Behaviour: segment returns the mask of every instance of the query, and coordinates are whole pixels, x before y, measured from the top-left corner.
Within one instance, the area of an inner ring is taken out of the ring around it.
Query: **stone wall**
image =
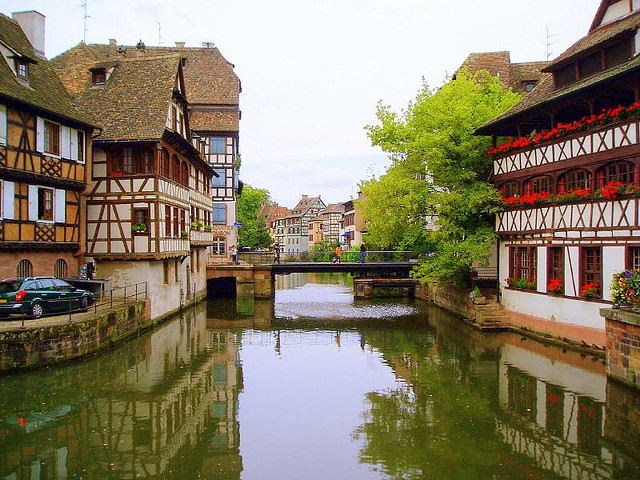
[[[148,300],[123,306],[112,311],[88,315],[86,319],[69,323],[50,324],[26,329],[17,328],[0,333],[0,372],[40,367],[72,360],[104,350],[157,323],[158,319],[150,320]]]
[[[640,387],[640,313],[621,309],[601,309],[600,313],[605,319],[605,325],[607,340],[607,366],[608,374],[614,378],[636,387]]]
[[[619,469],[625,472],[627,463],[633,468],[640,460],[640,452],[637,448],[640,440],[640,399],[637,390],[615,381],[609,381],[607,384],[606,417],[604,433],[604,438],[609,449],[614,451]],[[629,478],[633,478],[632,472],[629,471]]]

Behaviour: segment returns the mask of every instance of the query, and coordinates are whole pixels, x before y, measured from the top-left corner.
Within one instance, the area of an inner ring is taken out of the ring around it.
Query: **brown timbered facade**
[[[640,5],[626,0],[603,0],[588,34],[543,69],[548,74],[533,91],[518,104],[501,116],[480,128],[477,133],[494,136],[494,182],[503,195],[505,210],[496,217],[496,230],[499,237],[500,275],[503,304],[511,311],[599,329],[605,328],[598,309],[611,300],[610,285],[612,274],[633,265],[634,252],[640,252],[639,210],[640,206],[640,115],[639,91],[640,69]]]
[[[87,170],[91,168],[91,150],[92,122],[76,108],[48,61],[39,54],[43,49],[37,32],[44,32],[44,16],[32,11],[15,14],[13,19],[0,14],[0,105],[0,273],[3,277],[31,275],[55,275],[60,277],[78,275],[80,265],[84,263],[86,191],[89,179]],[[24,32],[36,32],[31,39]]]
[[[211,189],[211,178],[216,174],[204,159],[204,142],[191,134],[183,69],[183,58],[178,55],[124,58],[114,62],[97,62],[87,65],[80,83],[67,83],[68,91],[76,91],[77,102],[88,111],[95,112],[95,120],[105,126],[100,135],[94,139],[92,182],[87,204],[87,257],[94,261],[100,274],[111,279],[116,287],[145,281],[154,300],[151,305],[152,319],[171,312],[206,290],[206,248],[213,245]]]

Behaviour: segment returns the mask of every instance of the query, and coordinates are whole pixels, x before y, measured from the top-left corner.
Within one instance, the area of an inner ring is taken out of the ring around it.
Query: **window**
[[[33,267],[30,261],[26,259],[22,259],[18,264],[16,274],[17,277],[29,277],[33,275]]]
[[[630,59],[632,55],[631,46],[631,40],[626,39],[608,47],[604,49],[605,63],[608,68],[618,65]]]
[[[138,147],[134,148],[126,147],[110,156],[111,175],[116,176],[138,174],[152,174],[154,170],[153,152],[149,148]]]
[[[537,265],[537,247],[511,247],[510,252],[511,256],[510,269],[510,277],[516,279],[527,279],[532,280],[536,277]]]
[[[523,90],[528,93],[532,91],[537,83],[534,79],[533,81],[524,81],[522,82],[523,86]]]
[[[218,174],[218,177],[214,177],[213,176],[212,187],[217,188],[221,188],[226,186],[226,170],[223,168],[217,168],[213,170]]]
[[[173,155],[171,161],[171,179],[177,182],[179,182],[180,172],[180,162],[179,158],[175,155]]]
[[[92,83],[97,85],[101,85],[106,83],[106,69],[102,68],[103,69],[98,69],[92,70]]]
[[[68,266],[65,260],[63,259],[58,259],[54,267],[54,276],[58,278],[64,278],[68,276]]]
[[[221,237],[215,237],[213,241],[212,250],[212,254],[218,256],[225,256],[226,254],[226,243],[225,238]]]
[[[563,247],[549,247],[548,250],[547,267],[548,275],[547,282],[550,283],[554,279],[564,282],[564,252]]]
[[[76,133],[77,160],[79,162],[85,162],[85,134],[83,131],[77,130]]]
[[[518,182],[507,182],[500,187],[500,190],[504,198],[508,198],[520,195],[520,190]]]
[[[171,108],[171,120],[172,130],[176,131],[177,129],[177,109],[175,105],[172,105]]]
[[[164,261],[163,264],[163,283],[165,284],[169,284],[170,280],[170,265],[169,261]]]
[[[161,175],[167,178],[171,178],[171,172],[170,156],[167,150],[163,148],[160,153],[160,175]]]
[[[165,237],[171,237],[172,235],[171,211],[171,207],[167,205],[165,207]]]
[[[601,247],[583,247],[581,251],[581,280],[580,287],[582,288],[589,284],[597,283],[600,287],[602,284],[602,262]]]
[[[188,162],[181,162],[180,169],[180,183],[185,186],[189,187],[189,167],[187,163]]]
[[[610,163],[599,169],[597,173],[598,187],[601,188],[611,182],[620,182],[624,184],[634,183],[634,166],[631,162],[623,161]]]
[[[572,63],[560,69],[554,73],[555,85],[557,89],[563,86],[567,85],[576,81],[576,68],[574,63]]]
[[[603,63],[602,52],[598,51],[578,61],[578,66],[580,78],[592,75],[598,72],[603,70]]]
[[[626,269],[631,270],[640,270],[640,247],[633,246],[635,247],[629,247],[627,256]]]
[[[134,234],[143,235],[149,235],[149,208],[134,208],[132,214],[132,228]]]
[[[226,154],[226,137],[210,137],[210,154]]]
[[[226,224],[227,204],[213,203],[213,224]]]
[[[38,188],[38,204],[37,206],[38,220],[43,220],[52,221],[53,219],[54,204],[53,197],[54,193],[53,189],[45,188]]]
[[[587,189],[591,187],[591,174],[586,170],[579,169],[568,171],[559,178],[558,185],[558,189],[559,193],[572,192],[578,188]]]
[[[174,206],[173,211],[173,229],[174,237],[180,237],[181,234],[180,229],[180,210]]]
[[[547,176],[538,176],[540,177],[535,177],[527,181],[525,188],[526,193],[531,194],[536,193],[540,193],[551,192],[553,188],[553,181],[551,177]]]
[[[60,155],[60,127],[58,124],[45,120],[44,121],[44,152],[53,155]]]
[[[140,174],[149,174],[154,173],[154,164],[153,153],[150,149],[146,148],[142,148],[134,150],[134,172]]]
[[[21,59],[16,59],[15,64],[16,62],[16,73],[18,77],[27,80],[29,71],[28,68],[28,63]]]

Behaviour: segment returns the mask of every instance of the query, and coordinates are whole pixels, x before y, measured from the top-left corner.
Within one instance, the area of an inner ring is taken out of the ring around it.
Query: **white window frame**
[[[15,187],[14,182],[10,182],[5,180],[6,181],[2,181],[2,219],[13,220],[15,219]]]
[[[52,187],[36,185],[28,185],[28,220],[40,223],[66,223],[66,190],[62,189],[57,189]],[[52,207],[53,211],[53,216],[52,220],[42,219],[38,218],[39,189],[45,189],[53,191],[53,203]]]
[[[7,115],[6,106],[0,103],[0,145],[7,145]]]

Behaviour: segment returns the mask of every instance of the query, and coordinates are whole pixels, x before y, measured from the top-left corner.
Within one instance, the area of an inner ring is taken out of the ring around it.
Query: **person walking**
[[[360,246],[360,259],[358,263],[365,263],[366,253],[366,247],[364,242],[362,242]]]
[[[281,264],[280,263],[280,246],[277,242],[274,247],[275,259],[275,263]]]
[[[335,257],[333,261],[333,263],[341,263],[341,254],[342,254],[340,245],[338,244],[335,249]]]

